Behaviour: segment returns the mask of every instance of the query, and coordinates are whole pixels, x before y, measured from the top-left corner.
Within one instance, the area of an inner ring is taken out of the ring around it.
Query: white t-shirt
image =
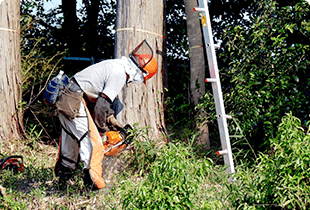
[[[75,74],[74,77],[77,82],[88,97],[93,98],[98,98],[100,93],[104,93],[113,102],[115,98],[121,90],[126,83],[126,68],[129,68],[133,65],[127,57],[123,57],[120,59],[115,59],[105,60],[96,64],[92,65],[81,71]]]

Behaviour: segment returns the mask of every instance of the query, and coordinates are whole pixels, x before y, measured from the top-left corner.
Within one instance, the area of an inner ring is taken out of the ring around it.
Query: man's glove
[[[123,126],[114,116],[115,115],[111,115],[108,117],[107,118],[106,122],[110,129],[113,130],[118,130],[124,127]]]
[[[107,118],[111,116],[115,117],[113,116],[114,112],[113,109],[110,108],[111,104],[107,99],[103,97],[99,97],[96,102],[92,116],[96,125],[100,131],[104,131],[108,130],[107,123]]]

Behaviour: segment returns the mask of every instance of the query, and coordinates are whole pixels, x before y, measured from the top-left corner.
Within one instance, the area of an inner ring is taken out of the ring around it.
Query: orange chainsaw
[[[133,136],[129,136],[129,130],[132,130],[132,128],[128,123],[126,126],[118,131],[107,131],[106,134],[107,139],[104,143],[103,145],[104,147],[104,154],[108,156],[117,156],[132,142],[133,138]]]

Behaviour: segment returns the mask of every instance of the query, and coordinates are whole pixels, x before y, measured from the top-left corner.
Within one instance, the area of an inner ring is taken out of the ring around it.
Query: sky
[[[61,0],[53,0],[48,2],[47,3],[46,1],[45,6],[47,10],[51,8],[54,8],[61,4]]]
[[[49,1],[45,3],[45,7],[47,10],[51,8],[54,8],[61,4],[62,0],[51,0],[53,1]],[[77,6],[78,8],[80,4],[81,6],[81,1],[83,0],[77,0]]]

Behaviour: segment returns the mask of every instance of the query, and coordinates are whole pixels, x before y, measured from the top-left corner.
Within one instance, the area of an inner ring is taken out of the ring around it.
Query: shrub
[[[51,51],[47,52],[42,50],[43,46],[51,48],[53,47],[49,44],[45,43],[45,38],[36,38],[30,35],[34,25],[38,22],[31,17],[24,14],[21,18],[22,33],[21,44],[21,49],[22,87],[23,91],[21,104],[23,109],[23,116],[26,133],[33,132],[42,133],[41,139],[48,138],[49,140],[58,137],[59,131],[54,129],[59,127],[53,106],[48,106],[44,104],[42,98],[44,91],[44,89],[49,79],[56,75],[58,73],[60,66],[59,64],[63,57],[64,53]]]
[[[277,126],[286,112],[291,111],[297,117],[303,121],[307,118],[307,109],[309,102],[309,93],[308,89],[310,80],[309,67],[309,52],[310,48],[309,43],[310,26],[309,15],[310,7],[306,1],[282,1],[269,0],[265,1],[255,1],[254,7],[258,8],[255,13],[249,15],[249,21],[253,24],[249,27],[233,24],[227,27],[222,35],[222,47],[218,52],[220,74],[221,76],[223,95],[226,107],[226,113],[231,115],[238,120],[245,136],[254,147],[255,151],[263,151],[269,148],[268,141],[270,137],[275,137],[277,130]],[[211,109],[213,101],[211,93],[208,93],[210,100],[206,100],[205,109],[211,113]],[[239,144],[238,148],[244,147]],[[289,3],[289,7],[284,5]],[[215,116],[212,120],[216,120]]]
[[[310,134],[305,132],[301,125],[301,121],[290,113],[284,116],[279,126],[276,138],[270,138],[271,150],[266,154],[260,154],[257,163],[256,167],[250,168],[240,168],[236,174],[236,184],[228,186],[232,193],[230,197],[235,203],[235,206],[247,208],[251,206],[257,209],[272,209],[276,207],[288,209],[308,209],[310,206],[310,169],[309,165],[310,159],[310,149],[308,145],[310,144]]]
[[[220,201],[208,205],[209,202],[204,202],[207,198],[203,192],[210,183],[209,177],[214,173],[213,161],[209,159],[196,159],[193,155],[192,147],[190,144],[170,143],[161,149],[157,156],[156,160],[150,165],[150,170],[145,179],[143,179],[139,182],[133,183],[130,181],[124,181],[121,188],[123,204],[123,209],[200,209],[201,206],[212,206],[222,207],[222,203]]]

